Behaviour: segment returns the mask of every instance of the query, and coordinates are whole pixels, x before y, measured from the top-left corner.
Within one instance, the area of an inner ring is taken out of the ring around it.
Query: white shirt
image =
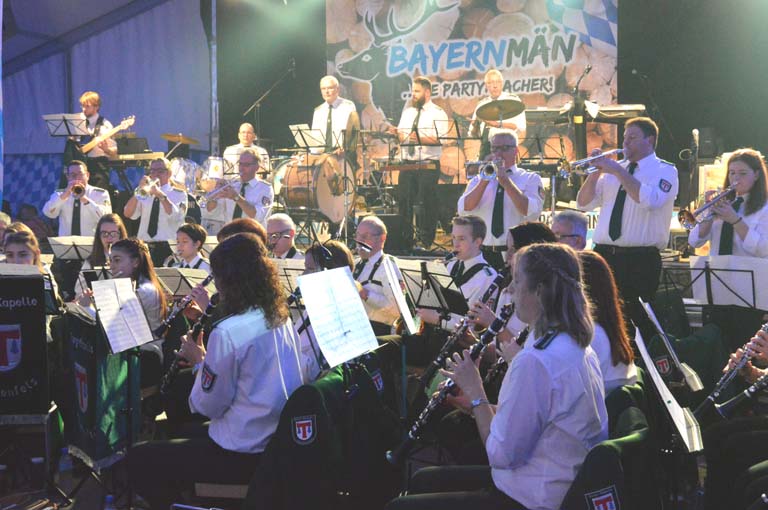
[[[340,97],[333,102],[331,117],[334,149],[345,142],[342,133],[347,127],[348,120],[351,113],[356,112],[355,104],[351,101]],[[325,141],[329,105],[326,101],[314,109],[311,130],[319,130]],[[319,148],[312,152],[323,152],[324,149]]]
[[[495,278],[497,273],[492,267],[487,265],[482,253],[475,257],[464,261],[464,273],[477,264],[486,264],[486,267],[479,271],[460,287],[460,289],[468,305],[475,301],[480,300]],[[453,330],[463,316],[451,312],[449,320],[443,322],[444,329]],[[450,274],[454,266],[462,261],[455,259],[448,263],[447,269]]]
[[[251,148],[259,155],[260,161],[260,170],[265,169],[263,170],[271,171],[271,160],[268,151],[263,147],[256,145],[246,146],[240,143],[235,145],[231,145],[226,148],[223,154],[223,158],[232,164],[236,171],[239,169],[239,158],[244,149]]]
[[[606,396],[614,389],[622,385],[633,384],[637,381],[637,371],[634,363],[626,364],[621,362],[616,365],[613,365],[610,341],[605,330],[599,324],[594,323],[594,335],[590,345],[596,353],[599,360],[601,372],[603,377]]]
[[[515,341],[523,330],[529,326],[518,318],[516,311],[506,324],[505,329],[509,331]],[[513,294],[506,289],[504,289],[500,294],[494,311],[498,314],[503,306],[513,302]],[[529,335],[528,339],[530,339],[532,335]]]
[[[482,106],[492,101],[506,99],[521,99],[517,96],[507,92],[501,92],[498,98],[494,99],[489,96],[479,101],[472,116],[473,123],[477,118],[477,110]],[[517,126],[515,131],[519,136],[527,130],[526,121],[525,110],[511,119],[504,119],[503,122],[512,122]],[[489,142],[499,129],[500,128],[492,127],[489,130]],[[481,135],[485,126],[485,122],[480,121],[479,131]]]
[[[86,185],[85,190],[85,197],[90,201],[86,204],[81,203],[80,212],[80,227],[82,236],[94,236],[99,218],[104,215],[112,212],[109,193],[103,189]],[[43,207],[43,213],[50,218],[59,218],[58,236],[71,236],[72,217],[75,199],[71,193],[67,199],[61,199],[65,189],[54,191]]]
[[[423,106],[418,125],[418,132],[421,137],[437,137],[444,136],[448,130],[448,117],[444,110],[430,100]],[[442,153],[442,147],[438,145],[430,146],[409,145],[401,146],[400,156],[402,160],[439,160]],[[419,109],[409,105],[403,112],[398,127],[398,133],[410,134]],[[415,154],[410,154],[412,147]],[[407,140],[404,144],[411,144]]]
[[[92,135],[94,135],[95,129],[95,125],[99,117],[99,112],[90,117],[86,117],[81,114],[87,121],[87,131]],[[103,157],[107,157],[107,154],[97,145],[85,155],[90,158]],[[101,126],[99,130],[99,134],[103,134],[110,130],[114,127],[109,120],[104,117]],[[116,149],[117,145],[116,141],[109,137],[106,141],[108,145],[111,149]]]
[[[303,312],[303,320],[301,314],[298,314],[297,320],[293,321],[293,326],[295,334],[299,341],[300,347],[300,363],[303,380],[307,384],[316,380],[320,374],[322,370],[319,359],[322,360],[322,354],[318,345],[316,336],[305,310]]]
[[[745,203],[742,203],[738,211],[743,221],[750,228],[744,240],[734,229],[732,255],[768,258],[768,203],[761,209],[750,215],[744,215]],[[709,239],[710,243],[710,255],[718,255],[723,224],[722,219],[717,218],[713,222],[709,235],[701,237],[700,232],[700,224],[690,231],[688,241],[690,245],[696,248],[703,246]],[[744,202],[746,202],[748,195],[744,195]]]
[[[262,310],[252,308],[247,312],[226,318],[216,325],[210,334],[205,361],[198,371],[189,399],[190,409],[211,418],[208,432],[211,439],[224,449],[247,453],[262,453],[277,427],[281,411],[293,391],[303,384],[299,362],[297,342],[289,321],[274,329],[270,329]]]
[[[172,187],[169,182],[159,188],[168,197],[172,210],[170,214],[167,214],[161,200],[159,206],[158,227],[156,235],[152,237],[148,234],[148,230],[152,207],[155,197],[151,196],[136,196],[138,203],[133,213],[129,218],[135,220],[140,218],[140,222],[137,234],[137,237],[145,241],[166,241],[169,239],[174,239],[177,230],[184,222],[187,206],[187,196],[186,192]]]
[[[263,225],[266,225],[266,219],[268,218],[272,208],[274,199],[274,192],[271,185],[257,178],[254,178],[246,183],[246,188],[243,194],[245,201],[252,205],[256,208],[256,215],[254,219]],[[216,201],[216,206],[213,211],[223,208],[221,215],[228,222],[238,218],[249,217],[244,211],[236,218],[234,216],[236,205],[235,201],[227,198],[221,198]],[[235,183],[238,193],[242,187],[242,183]]]
[[[658,158],[655,153],[651,154],[639,161],[633,176],[641,183],[639,195],[640,202],[635,202],[627,193],[622,220],[621,236],[616,240],[611,240],[609,233],[610,219],[620,183],[615,176],[608,174],[601,175],[596,184],[594,200],[580,209],[584,211],[592,210],[599,206],[601,210],[597,222],[593,238],[594,244],[605,244],[626,247],[655,246],[662,250],[668,245],[674,200],[678,192],[678,178],[676,168],[671,164]],[[621,166],[628,167],[629,163],[625,161]]]
[[[304,259],[304,253],[301,251],[295,248],[295,246],[291,246],[291,248],[281,255],[274,258],[276,258],[285,260],[289,258],[292,259]]]
[[[187,262],[183,259],[173,264],[173,267],[182,268],[187,268],[198,269],[203,270],[210,274],[211,270],[209,261],[205,260],[199,253],[189,262]]]
[[[485,445],[495,486],[530,510],[558,509],[590,448],[608,438],[608,422],[602,378],[597,357],[590,347],[582,348],[567,334],[559,333],[545,349],[526,347],[515,356],[502,382],[497,410],[491,422],[490,433]]]
[[[500,185],[496,179],[491,180],[484,191],[476,208],[471,210],[466,209],[465,204],[466,196],[483,181],[478,174],[470,180],[464,192],[458,200],[457,208],[459,215],[477,215],[485,222],[487,231],[483,244],[487,246],[502,246],[506,248],[506,240],[508,229],[526,221],[537,221],[544,205],[544,192],[541,177],[537,174],[513,166],[506,171],[512,181],[528,199],[528,209],[524,215],[520,214],[509,195],[504,190],[503,199],[503,229],[500,237],[494,237],[491,231],[496,192]]]
[[[136,293],[148,322],[151,331],[154,331],[161,326],[163,321],[162,317],[162,313],[160,305],[160,297],[157,289],[150,280],[141,278],[136,288]]]
[[[398,282],[391,282],[397,286],[404,281],[403,277],[392,256],[384,255],[382,251],[378,251],[368,259],[360,274],[356,279],[368,292],[368,299],[362,302],[370,321],[391,325],[401,316],[393,293],[388,283],[387,276],[382,257],[389,257]],[[355,267],[362,263],[362,259],[357,259],[355,263]],[[377,268],[374,267],[381,261]]]

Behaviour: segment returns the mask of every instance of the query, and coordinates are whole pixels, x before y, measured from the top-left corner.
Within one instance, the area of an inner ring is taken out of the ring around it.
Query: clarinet
[[[444,385],[437,394],[433,396],[415,421],[404,440],[397,448],[386,453],[387,461],[394,465],[398,465],[420,437],[424,428],[429,422],[435,410],[441,406],[448,396],[453,394],[457,388],[456,383],[451,379],[447,379]],[[481,354],[484,349],[500,332],[512,315],[513,311],[513,304],[506,304],[502,309],[500,314],[483,334],[479,342],[473,345],[470,351],[470,358],[475,361]]]
[[[181,368],[180,364],[181,358],[177,355],[161,379],[159,387],[159,391],[162,396],[167,396],[171,386],[179,372]],[[218,295],[214,294],[208,304],[204,312],[197,320],[194,324],[189,334],[193,340],[198,336],[204,325],[205,320],[211,317],[213,309],[215,308],[214,299],[212,299]]]
[[[484,385],[488,385],[495,381],[499,377],[506,373],[509,364],[503,356],[499,355],[497,359],[491,367],[487,371],[484,380]],[[522,347],[527,339],[530,330],[527,327],[520,332],[515,342],[518,346]]]
[[[155,338],[162,338],[166,333],[175,317],[189,305],[193,299],[192,294],[191,293],[184,297],[165,319],[160,326],[153,331]],[[200,284],[205,287],[213,280],[213,275],[211,272]]]
[[[715,412],[705,413],[701,413],[697,407],[695,415],[698,421],[704,421],[708,424],[713,421],[708,419],[710,416],[715,418],[714,422],[730,419],[737,409],[741,408],[744,404],[748,403],[755,397],[757,393],[768,388],[768,375],[764,375],[742,392],[721,404],[717,404],[713,403],[712,406],[705,409],[713,409]]]
[[[751,360],[753,353],[747,347],[748,343],[743,346],[744,352],[739,361],[720,378],[712,391],[702,403],[698,406],[694,412],[694,416],[698,419],[704,416],[707,409],[713,405],[717,411],[718,407],[716,401],[717,399],[729,384],[733,381],[740,370],[745,367],[747,363]],[[761,326],[760,331],[768,332],[768,322]]]
[[[428,384],[440,368],[444,368],[446,359],[454,352],[457,343],[468,329],[470,324],[465,316],[456,327],[453,333],[449,336],[436,357],[425,370],[421,377],[420,382],[424,385]],[[506,269],[497,275],[482,296],[480,301],[484,304],[488,303],[493,296],[497,291],[506,277]]]

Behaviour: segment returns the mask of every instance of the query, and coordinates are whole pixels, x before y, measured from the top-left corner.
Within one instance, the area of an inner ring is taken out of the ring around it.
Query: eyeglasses
[[[288,235],[290,231],[290,229],[286,229],[281,231],[269,234],[268,235],[268,239],[271,241],[276,241],[283,237]]]
[[[557,239],[571,238],[582,237],[578,234],[565,234],[561,235],[556,235]]]
[[[515,145],[502,145],[498,146],[491,146],[491,151],[494,152],[500,151],[502,152],[506,152],[517,148],[517,146]]]
[[[119,231],[101,231],[100,233],[100,237],[105,238],[117,238],[121,235]]]
[[[257,162],[252,162],[248,163],[240,162],[239,165],[241,167],[250,167],[257,166],[260,164]]]

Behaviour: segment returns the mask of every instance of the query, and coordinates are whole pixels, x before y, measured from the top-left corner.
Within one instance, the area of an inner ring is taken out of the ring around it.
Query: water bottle
[[[114,496],[111,494],[107,494],[105,497],[104,503],[103,510],[117,510],[117,506],[115,504],[114,500]]]

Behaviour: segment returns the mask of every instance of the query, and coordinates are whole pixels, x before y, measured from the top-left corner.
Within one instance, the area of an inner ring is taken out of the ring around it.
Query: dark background
[[[678,160],[678,152],[690,145],[692,127],[701,130],[702,157],[745,146],[764,150],[768,136],[766,122],[765,82],[768,75],[768,34],[764,27],[768,14],[768,3],[761,0],[619,0],[619,103],[643,103],[662,129],[658,152],[660,156],[676,163],[683,173],[688,165]],[[260,117],[260,136],[273,139],[276,147],[290,146],[289,123],[310,122],[313,108],[321,102],[318,81],[326,72],[325,47],[325,1],[319,0],[277,0],[219,0],[218,18],[219,38],[219,82],[221,146],[236,143],[238,125],[246,120],[254,123],[254,115],[243,119],[242,113],[283,74],[291,57],[297,60],[296,78],[289,77],[264,101]]]

